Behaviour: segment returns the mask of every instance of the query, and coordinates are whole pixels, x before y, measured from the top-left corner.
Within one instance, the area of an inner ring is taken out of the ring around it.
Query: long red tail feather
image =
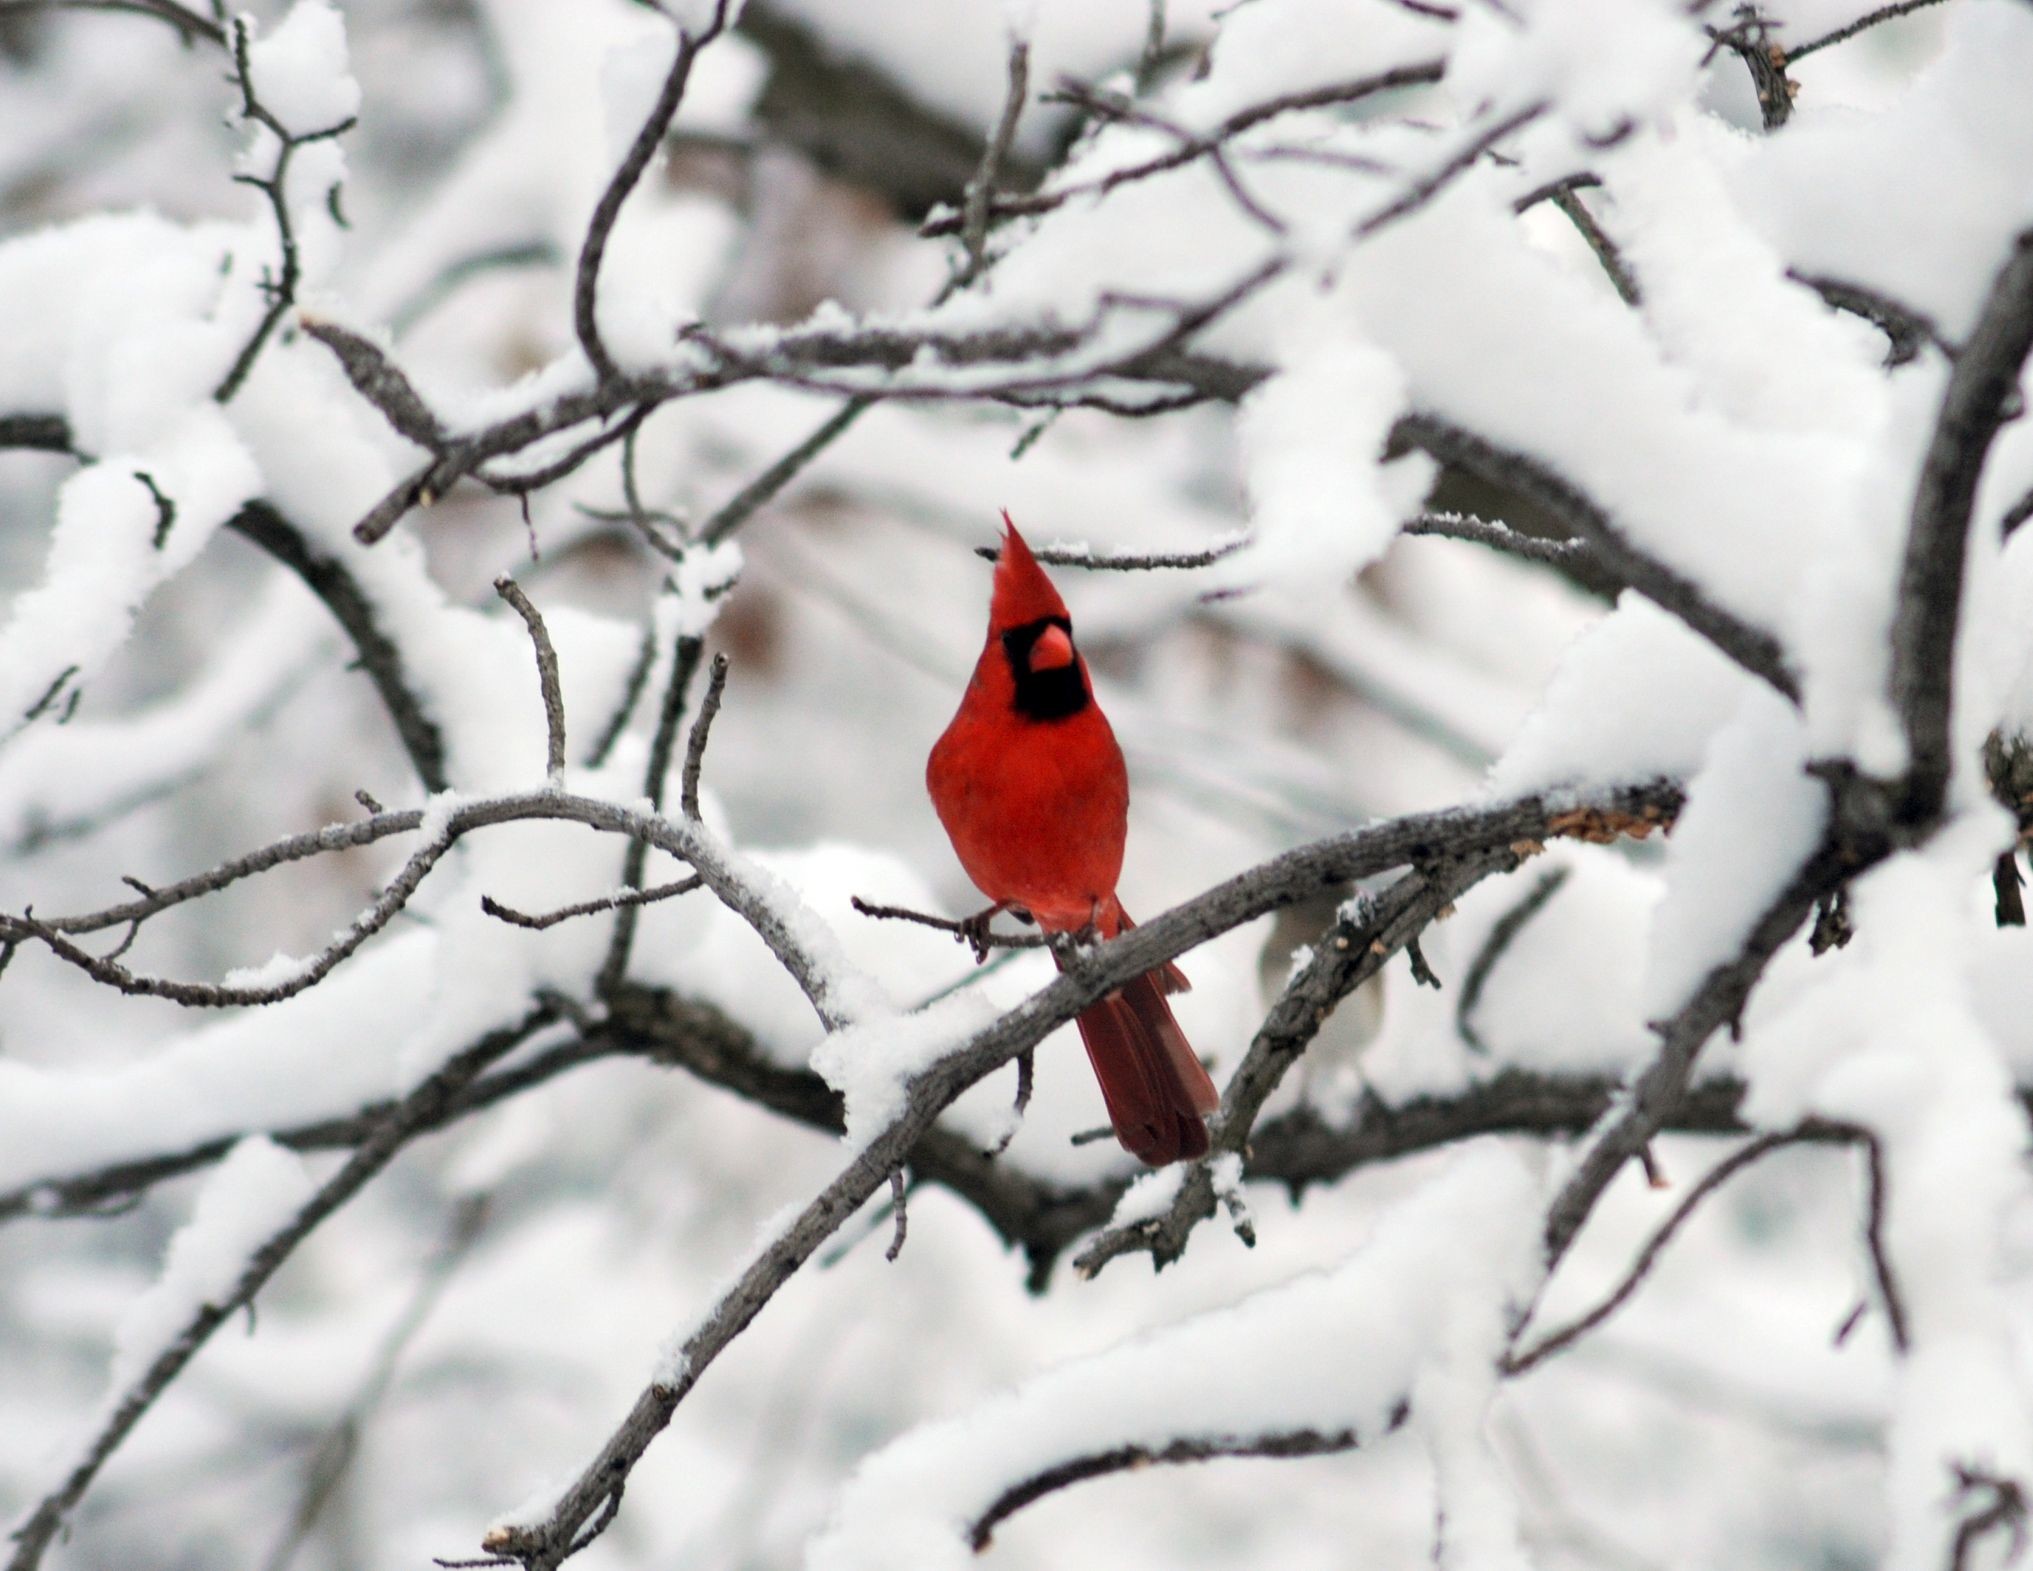
[[[1173,967],[1138,977],[1080,1014],[1076,1020],[1119,1142],[1147,1165],[1158,1166],[1204,1155],[1209,1147],[1204,1117],[1219,1105],[1219,1094],[1178,1025],[1164,996],[1185,980]]]

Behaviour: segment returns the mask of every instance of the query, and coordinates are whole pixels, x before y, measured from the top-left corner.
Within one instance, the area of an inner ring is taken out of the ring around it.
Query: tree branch
[[[954,280],[961,287],[984,271],[988,261],[986,247],[989,209],[1001,169],[1013,144],[1028,90],[1029,68],[1029,41],[1026,37],[1012,36],[1008,58],[1006,94],[1000,116],[984,148],[981,163],[965,191],[962,210],[961,235],[966,261]]]
[[[267,176],[239,173],[232,178],[261,192],[269,205],[278,239],[280,271],[276,277],[262,281],[270,303],[262,318],[213,394],[218,403],[229,403],[240,390],[271,334],[293,307],[301,276],[298,246],[289,207],[287,181],[291,163],[300,147],[340,136],[357,124],[354,116],[312,132],[296,132],[262,103],[251,71],[249,22],[242,16],[232,22],[230,51],[235,79],[241,92],[241,117],[265,127],[278,141],[274,161]]]
[[[353,643],[361,667],[375,687],[423,786],[434,793],[447,787],[442,736],[410,683],[401,650],[380,625],[376,609],[348,568],[334,558],[314,549],[306,537],[270,503],[255,499],[227,521],[227,527],[252,542],[299,577],[323,603]],[[74,436],[64,415],[0,415],[0,448],[27,448],[75,455]],[[321,332],[365,343],[340,329],[325,327]],[[380,367],[397,378],[401,375],[383,359]],[[306,324],[313,337],[323,335]]]
[[[1399,418],[1391,437],[1494,485],[1505,487],[1553,516],[1590,545],[1602,566],[1685,624],[1734,661],[1797,703],[1799,685],[1776,638],[1714,603],[1694,580],[1636,548],[1597,503],[1540,460],[1503,448],[1434,414],[1416,413]]]
[[[1581,540],[1548,540],[1524,533],[1505,524],[1469,515],[1445,512],[1422,512],[1402,525],[1402,533],[1409,536],[1443,537],[1480,544],[1528,561],[1568,569],[1594,556],[1588,544]]]
[[[547,748],[546,776],[553,785],[562,785],[566,759],[565,719],[556,653],[541,614],[513,578],[504,574],[493,581],[497,594],[513,608],[525,624],[533,646],[538,673],[541,700],[546,720]]]
[[[341,1169],[251,1255],[231,1290],[218,1301],[201,1304],[148,1368],[113,1402],[109,1414],[59,1484],[30,1511],[13,1535],[17,1547],[6,1571],[34,1571],[71,1512],[113,1453],[219,1327],[252,1299],[309,1234],[379,1173],[409,1141],[443,1115],[447,1102],[490,1064],[504,1056],[551,1020],[548,1011],[538,1010],[514,1026],[491,1033],[455,1057],[396,1103],[375,1133],[362,1142]]]
[[[1362,1442],[1354,1429],[1332,1431],[1300,1430],[1260,1434],[1181,1437],[1162,1445],[1130,1445],[1068,1459],[1051,1468],[1010,1485],[966,1530],[969,1544],[978,1555],[989,1547],[995,1527],[1018,1511],[1060,1489],[1110,1474],[1160,1464],[1175,1464],[1241,1457],[1285,1459],[1332,1454],[1357,1449]],[[1394,1432],[1410,1413],[1401,1403],[1384,1432]]]
[[[1409,817],[1318,843],[1264,864],[1096,948],[1077,971],[1068,972],[910,1080],[902,1109],[855,1153],[831,1182],[758,1248],[648,1386],[598,1453],[540,1521],[500,1527],[483,1539],[482,1550],[521,1562],[529,1571],[556,1567],[579,1547],[581,1530],[612,1505],[633,1469],[714,1359],[736,1338],[819,1246],[887,1184],[943,1110],[964,1091],[1127,980],[1162,965],[1210,936],[1297,898],[1304,889],[1345,881],[1409,861],[1433,861],[1445,855],[1507,854],[1515,841],[1550,837],[1557,822],[1579,827],[1586,816],[1658,813],[1662,802],[1678,803],[1677,788],[1656,786],[1608,793],[1587,802],[1536,797],[1480,810]]]
[[[1834,44],[1844,41],[1882,23],[1939,3],[1941,0],[1898,0],[1867,13],[1848,23],[1788,51],[1789,62],[1795,62]]]
[[[60,454],[70,454],[74,452],[69,424],[64,416],[32,413],[0,414],[0,449],[20,449],[45,451]]]
[[[1815,291],[1832,308],[1858,316],[1882,330],[1888,340],[1886,366],[1891,369],[1912,362],[1928,344],[1940,349],[1951,360],[1957,351],[1943,339],[1933,319],[1881,292],[1841,279],[1789,269],[1786,277]]]
[[[1076,196],[1104,195],[1117,187],[1196,162],[1257,126],[1288,113],[1356,102],[1390,91],[1439,82],[1446,62],[1436,58],[1393,67],[1381,72],[1267,99],[1232,113],[1210,131],[1184,141],[1166,153],[1088,181],[1073,182],[1028,196],[1000,197],[988,205],[987,218],[996,221],[1051,212]],[[918,232],[929,238],[963,233],[965,214],[957,213],[932,218]]]
[[[1102,1231],[1074,1261],[1075,1269],[1089,1279],[1124,1253],[1149,1253],[1157,1270],[1179,1259],[1197,1225],[1213,1215],[1218,1203],[1214,1166],[1223,1155],[1247,1156],[1260,1109],[1342,999],[1375,974],[1459,896],[1484,878],[1515,868],[1531,841],[1490,846],[1456,858],[1423,859],[1373,902],[1356,902],[1320,937],[1308,962],[1296,973],[1264,1019],[1209,1122],[1209,1151],[1186,1174],[1171,1205],[1161,1215]],[[1236,1229],[1246,1243],[1254,1244],[1254,1232],[1245,1223]]]
[[[1735,957],[1711,969],[1678,1012],[1657,1027],[1662,1042],[1653,1061],[1632,1085],[1628,1101],[1589,1149],[1556,1198],[1548,1213],[1544,1238],[1549,1263],[1558,1264],[1603,1194],[1628,1160],[1649,1144],[1687,1094],[1697,1054],[1717,1029],[1739,1020],[1751,991],[1773,955],[1807,919],[1820,895],[1849,877],[1847,861],[1830,840],[1809,855],[1752,926]]]
[[[679,27],[674,60],[654,104],[597,203],[584,237],[577,265],[573,304],[575,336],[601,384],[617,381],[622,376],[601,335],[597,318],[598,281],[607,245],[622,208],[649,165],[681,103],[697,54],[725,31],[730,0],[715,0],[711,21],[695,36]]]
[[[703,648],[700,636],[682,632],[673,644],[670,673],[666,680],[644,780],[644,794],[654,808],[661,808],[687,692]],[[596,991],[605,997],[626,974],[637,924],[636,906],[625,903],[618,909],[608,951],[596,984]],[[625,890],[640,889],[646,876],[649,844],[639,839],[632,842],[625,853],[622,880]]]
[[[1499,917],[1465,972],[1456,998],[1455,1029],[1466,1045],[1481,1054],[1490,1051],[1473,1027],[1472,1018],[1490,976],[1516,939],[1568,881],[1572,869],[1558,866],[1542,873],[1531,889]]]
[[[503,823],[554,820],[578,822],[600,831],[628,836],[689,863],[727,907],[749,924],[805,992],[816,1013],[830,1028],[844,1024],[828,967],[809,952],[793,918],[771,904],[775,897],[748,883],[738,859],[697,823],[680,823],[627,806],[547,788],[540,791],[471,800],[453,805],[435,823],[437,837],[413,855],[373,904],[289,980],[271,985],[238,988],[137,977],[116,963],[86,953],[63,935],[95,931],[139,920],[280,863],[372,841],[423,826],[421,811],[383,814],[365,822],[293,837],[135,901],[80,916],[46,920],[29,913],[0,916],[0,944],[36,940],[98,980],[118,989],[205,1007],[274,1002],[315,984],[401,908],[429,868],[465,833]]]
[[[1503,1371],[1508,1375],[1522,1374],[1571,1345],[1607,1320],[1633,1296],[1666,1246],[1709,1195],[1737,1173],[1776,1149],[1799,1142],[1805,1137],[1797,1131],[1764,1134],[1749,1141],[1709,1169],[1702,1179],[1687,1191],[1676,1208],[1646,1242],[1621,1282],[1596,1307],[1542,1338],[1525,1352],[1507,1355]]]
[[[1899,816],[1909,824],[1931,824],[1943,807],[1952,764],[1951,685],[1970,527],[1978,484],[1990,448],[2017,393],[2020,372],[2033,346],[2033,229],[2016,236],[2010,254],[1996,276],[1975,327],[1956,360],[1921,471],[1912,510],[1891,636],[1891,696],[1905,735],[1909,758]]]
[[[378,610],[351,571],[337,559],[323,552],[269,503],[254,500],[230,520],[227,525],[298,576],[329,611],[355,646],[361,669],[372,684],[423,787],[434,794],[449,786],[443,736],[411,681],[402,649],[383,627]]]
[[[1620,249],[1602,228],[1571,185],[1565,185],[1551,193],[1549,199],[1570,221],[1596,256],[1604,272],[1619,296],[1628,307],[1638,308],[1642,299],[1640,287]]]
[[[10,12],[23,13],[39,10],[71,10],[127,13],[161,20],[175,29],[186,46],[198,38],[224,47],[227,41],[226,30],[215,21],[173,0],[0,0],[0,17]]]

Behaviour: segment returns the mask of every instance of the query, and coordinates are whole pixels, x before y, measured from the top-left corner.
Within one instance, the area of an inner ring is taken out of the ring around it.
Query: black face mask
[[[1065,719],[1086,709],[1092,700],[1077,653],[1066,665],[1033,672],[1029,664],[1032,647],[1048,628],[1059,627],[1071,640],[1071,623],[1067,617],[1043,617],[1002,633],[1001,641],[1014,678],[1014,712],[1032,720],[1047,721]]]

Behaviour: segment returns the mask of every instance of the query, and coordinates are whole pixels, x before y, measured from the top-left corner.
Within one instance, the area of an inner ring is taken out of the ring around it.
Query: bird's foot
[[[1009,902],[999,902],[960,921],[955,928],[956,936],[972,950],[977,965],[985,963],[990,949],[990,924],[995,916],[1010,909]]]
[[[1084,977],[1093,962],[1094,945],[1101,939],[1098,929],[1092,923],[1078,930],[1049,932],[1044,934],[1044,940],[1063,972]]]

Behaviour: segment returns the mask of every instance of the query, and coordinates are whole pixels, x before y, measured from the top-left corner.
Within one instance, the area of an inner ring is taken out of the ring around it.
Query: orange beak
[[[1029,654],[1029,669],[1034,673],[1062,668],[1071,664],[1075,658],[1073,645],[1068,633],[1056,626],[1048,626],[1032,644]]]

